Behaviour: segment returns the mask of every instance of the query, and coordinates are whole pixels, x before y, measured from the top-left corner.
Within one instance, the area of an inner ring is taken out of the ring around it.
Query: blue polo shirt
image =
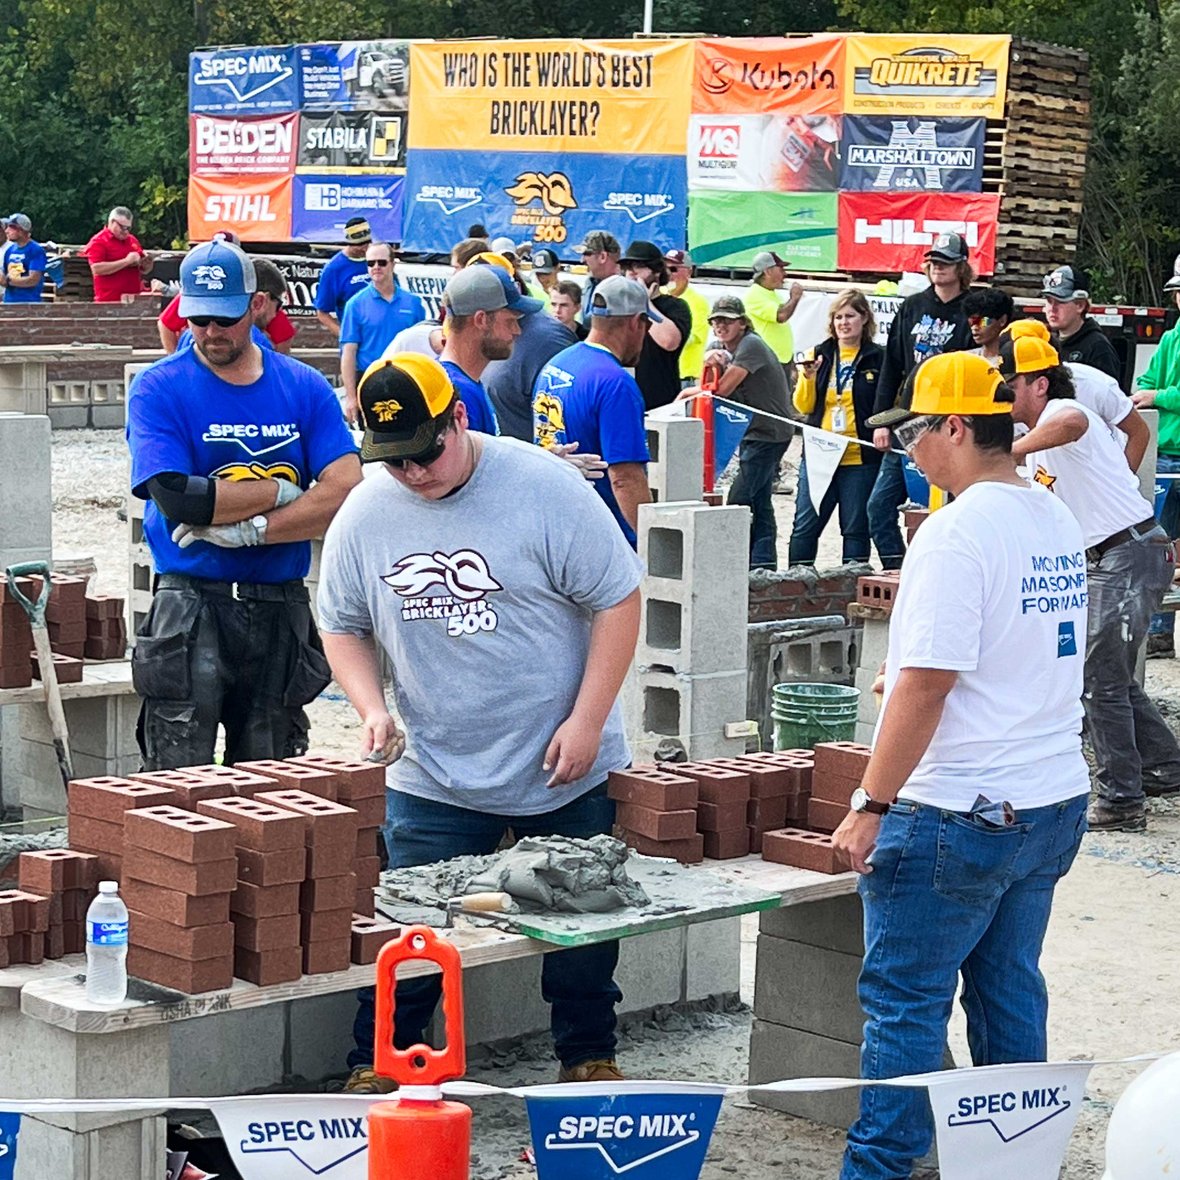
[[[352,259],[342,249],[329,260],[321,273],[314,300],[316,309],[336,316],[338,321],[342,320],[345,306],[350,298],[369,282],[367,265],[363,257],[359,260]]]
[[[389,301],[384,298],[375,285],[369,284],[356,293],[346,304],[341,325],[340,346],[351,343],[358,346],[356,367],[358,379],[372,363],[380,358],[398,333],[426,318],[426,310],[421,300],[395,282],[393,296]]]

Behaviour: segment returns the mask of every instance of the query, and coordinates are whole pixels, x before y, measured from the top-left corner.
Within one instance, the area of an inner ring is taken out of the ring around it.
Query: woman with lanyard
[[[872,412],[876,386],[884,350],[874,342],[876,326],[872,311],[862,291],[849,290],[836,297],[829,311],[829,337],[815,348],[812,359],[802,362],[792,402],[806,424],[855,441],[849,443],[816,512],[809,492],[805,446],[799,470],[793,530],[789,547],[789,564],[815,564],[820,535],[838,506],[844,562],[869,562],[870,540],[867,506],[882,456],[872,445],[873,433],[865,424]]]

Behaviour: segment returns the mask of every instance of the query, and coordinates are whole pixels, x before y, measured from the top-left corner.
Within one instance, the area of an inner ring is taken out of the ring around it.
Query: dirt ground
[[[1152,801],[1148,833],[1089,835],[1073,870],[1060,886],[1042,960],[1050,991],[1050,1053],[1056,1059],[1105,1059],[1180,1048],[1180,1038],[1172,1017],[1180,959],[1176,914],[1180,899],[1180,802]],[[128,587],[127,526],[119,518],[126,493],[128,465],[121,434],[106,432],[55,432],[53,450],[55,557],[94,557],[99,591],[123,595]],[[648,1021],[626,1023],[620,1062],[629,1077],[743,1082],[750,1030],[756,926],[752,919],[744,926],[742,1006],[733,1011],[658,1014]],[[842,1150],[843,1133],[761,1109],[743,1101],[727,1101],[703,1173],[705,1180],[835,1177]],[[479,1100],[475,1107],[475,1180],[514,1180],[532,1175],[532,1167],[518,1159],[529,1138],[522,1103],[507,1098]],[[1103,1144],[1109,1111],[1138,1067],[1096,1067],[1062,1175],[1072,1180],[1096,1180],[1103,1174]],[[500,1086],[551,1080],[556,1068],[544,1038],[499,1049],[473,1063],[471,1076]],[[356,717],[333,686],[312,709],[314,746],[352,753],[358,745]],[[1180,661],[1155,660],[1148,663],[1147,689],[1180,733]],[[794,508],[793,495],[776,495],[783,561]],[[838,562],[838,537],[831,527],[821,543],[820,564]],[[951,1038],[957,1061],[968,1062],[961,1018],[957,1014]]]

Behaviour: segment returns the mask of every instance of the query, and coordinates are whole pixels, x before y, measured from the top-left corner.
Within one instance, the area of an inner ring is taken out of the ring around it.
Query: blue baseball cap
[[[178,312],[181,317],[208,316],[240,317],[247,311],[256,287],[255,269],[248,255],[238,246],[220,238],[194,248],[183,258],[180,269],[181,294]]]

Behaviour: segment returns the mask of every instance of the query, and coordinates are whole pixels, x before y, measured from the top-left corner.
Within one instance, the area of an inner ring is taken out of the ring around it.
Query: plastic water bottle
[[[127,908],[118,893],[118,882],[104,881],[99,883],[98,894],[89,906],[86,917],[86,999],[92,1004],[115,1007],[123,1003],[127,992],[127,973],[126,966],[129,918]]]

